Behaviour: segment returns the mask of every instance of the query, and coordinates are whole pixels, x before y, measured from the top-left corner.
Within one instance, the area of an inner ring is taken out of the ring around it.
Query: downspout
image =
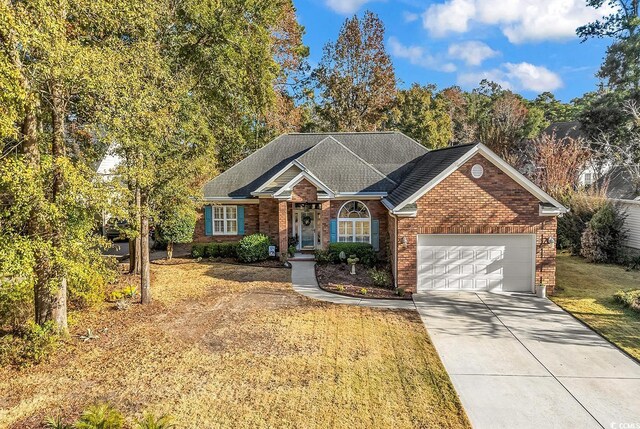
[[[397,215],[393,214],[392,211],[389,211],[390,216],[394,219],[395,228],[395,232],[394,237],[395,237],[394,250],[394,271],[393,269],[394,286],[397,290],[398,285],[397,281],[398,263],[398,250],[399,252],[398,245],[398,219]]]

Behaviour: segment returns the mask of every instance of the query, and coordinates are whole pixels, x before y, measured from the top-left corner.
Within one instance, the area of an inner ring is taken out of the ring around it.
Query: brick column
[[[323,201],[321,204],[321,223],[322,245],[323,250],[328,248],[330,241],[330,201]]]
[[[282,201],[278,203],[278,220],[279,242],[279,250],[281,255],[285,255],[287,251],[288,245],[288,218],[287,201]]]

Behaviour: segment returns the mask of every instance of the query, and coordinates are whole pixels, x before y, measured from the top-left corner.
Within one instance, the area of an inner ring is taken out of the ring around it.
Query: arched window
[[[371,218],[370,213],[365,204],[359,201],[349,201],[342,206],[338,213],[338,242],[356,242],[371,243]]]

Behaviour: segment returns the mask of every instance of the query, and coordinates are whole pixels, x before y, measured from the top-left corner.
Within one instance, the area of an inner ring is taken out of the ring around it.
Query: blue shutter
[[[237,206],[237,225],[238,235],[244,235],[245,233],[244,209],[244,206]]]
[[[335,219],[331,219],[330,222],[330,242],[333,243],[337,242],[337,220]]]
[[[209,236],[213,235],[212,212],[212,206],[208,205],[204,207],[205,219],[205,236]]]
[[[379,220],[375,219],[372,219],[371,224],[371,244],[372,244],[375,251],[379,251]]]

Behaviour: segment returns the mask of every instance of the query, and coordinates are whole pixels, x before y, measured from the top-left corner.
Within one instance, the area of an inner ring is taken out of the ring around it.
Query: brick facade
[[[198,210],[193,241],[195,243],[220,242],[237,242],[244,236],[234,235],[217,235],[209,236],[205,235],[204,208]],[[246,204],[244,205],[238,204],[237,207],[244,206],[245,230],[245,235],[249,235],[259,231],[259,208],[258,204]]]
[[[278,200],[270,198],[259,198],[259,232],[269,236],[274,243],[278,243],[279,231],[279,226],[277,221],[279,213],[278,208]]]
[[[317,192],[317,188],[315,186],[305,179],[304,178],[301,182],[294,186],[291,193],[291,201],[295,203],[296,202],[318,202]]]
[[[476,155],[417,201],[418,212],[416,218],[398,218],[398,237],[394,238],[397,248],[397,267],[394,260],[394,272],[398,287],[402,287],[412,291],[416,290],[417,248],[417,234],[536,234],[536,264],[535,283],[543,282],[551,294],[555,286],[555,246],[545,242],[550,237],[556,237],[556,217],[539,216],[539,201],[532,195],[481,155]],[[480,179],[474,179],[471,175],[471,167],[476,164],[483,165],[484,173]],[[406,246],[402,244],[403,237],[408,241]]]

